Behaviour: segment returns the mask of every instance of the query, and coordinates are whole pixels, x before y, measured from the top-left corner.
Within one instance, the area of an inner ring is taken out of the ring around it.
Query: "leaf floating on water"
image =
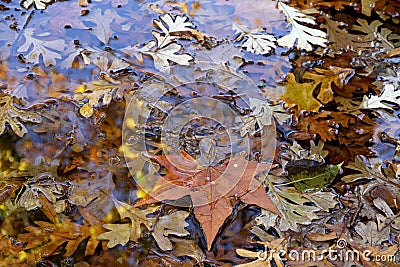
[[[33,4],[37,10],[42,10],[46,9],[46,6],[54,0],[24,0],[21,2],[21,6],[26,9],[29,9]]]
[[[1,104],[0,111],[1,109],[0,116],[0,134],[3,134],[6,128],[7,123],[16,134],[20,137],[27,133],[27,129],[22,122],[40,123],[42,120],[41,116],[37,112],[26,109],[21,108],[14,102],[14,98],[9,95],[0,96],[0,106]]]
[[[241,41],[245,38],[247,39],[242,43],[242,47],[246,48],[246,50],[253,53],[265,55],[270,53],[276,48],[275,44],[276,40],[274,36],[270,34],[260,34],[261,31],[257,29],[253,30],[247,29],[244,25],[240,25],[236,23],[233,23],[233,30],[240,34],[236,39],[237,41]]]
[[[383,89],[379,96],[372,96],[370,97],[364,96],[363,101],[360,106],[360,108],[365,109],[378,109],[389,110],[393,111],[393,109],[391,105],[390,104],[395,105],[399,105],[400,97],[400,89],[396,88],[393,84],[386,84]]]
[[[283,11],[287,18],[287,21],[292,25],[292,29],[289,35],[281,37],[277,41],[279,45],[284,47],[293,48],[295,45],[297,49],[303,49],[307,51],[312,51],[313,48],[312,45],[318,45],[316,46],[326,47],[327,37],[326,33],[320,30],[308,27],[301,24],[302,23],[316,25],[315,19],[308,15],[304,14],[300,11],[285,4],[281,2],[278,2],[278,8]]]

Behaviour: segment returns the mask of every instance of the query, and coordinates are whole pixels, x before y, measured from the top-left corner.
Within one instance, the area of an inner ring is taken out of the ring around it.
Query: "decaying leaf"
[[[314,18],[308,15],[304,14],[298,10],[287,5],[282,2],[278,2],[278,7],[285,15],[287,17],[287,21],[292,25],[292,29],[289,35],[281,37],[277,41],[280,46],[292,48],[292,47],[296,46],[297,49],[303,49],[307,51],[311,51],[313,49],[312,45],[318,45],[316,46],[326,47],[326,33],[320,30],[305,26],[302,23],[313,25],[316,25]]]
[[[48,32],[35,33],[35,28],[25,28],[23,34],[25,40],[24,44],[19,47],[17,51],[20,52],[24,52],[31,51],[25,56],[35,64],[38,64],[40,61],[40,56],[42,56],[45,66],[53,65],[54,67],[56,64],[56,59],[60,59],[62,58],[59,52],[62,52],[65,48],[65,41],[61,39],[44,40],[40,38],[50,36],[50,33]],[[30,50],[31,46],[33,48]]]
[[[244,249],[236,249],[237,254],[243,257],[251,258],[255,258],[255,260],[249,263],[236,265],[242,267],[250,267],[254,266],[259,267],[272,267],[270,266],[284,267],[284,263],[281,257],[278,252],[286,251],[286,238],[277,239],[269,242],[258,242],[264,245],[265,249],[262,251],[257,252]]]
[[[122,219],[127,218],[131,219],[131,224],[105,224],[104,228],[111,230],[98,236],[98,240],[109,240],[108,247],[111,248],[117,245],[125,245],[130,240],[137,242],[140,237],[142,237],[142,230],[141,226],[144,226],[152,235],[161,249],[165,251],[173,249],[172,243],[167,236],[171,234],[179,236],[185,236],[190,233],[184,228],[188,226],[184,219],[190,214],[188,212],[180,211],[176,211],[160,217],[153,216],[149,216],[160,208],[156,206],[150,207],[144,210],[139,209],[114,199],[115,206]]]
[[[36,112],[32,110],[20,108],[14,101],[14,97],[7,95],[2,95],[0,98],[0,103],[1,107],[0,108],[1,112],[0,113],[0,134],[3,134],[6,128],[6,125],[9,125],[14,132],[16,134],[21,137],[27,133],[27,128],[21,123],[24,122],[40,123],[42,120],[41,116]]]
[[[34,250],[36,254],[42,257],[46,255],[53,255],[61,245],[66,244],[65,250],[66,250],[64,255],[67,257],[71,256],[77,249],[80,243],[82,243],[85,239],[89,238],[86,248],[85,255],[93,255],[99,242],[96,238],[100,233],[104,232],[99,221],[91,218],[89,213],[83,211],[86,221],[82,224],[76,223],[65,217],[61,217],[59,222],[54,224],[43,221],[35,221],[36,226],[29,226],[24,229],[29,233],[25,233],[18,235],[18,240],[27,244],[24,250]]]
[[[42,195],[54,206],[57,213],[61,213],[65,208],[65,200],[59,200],[63,195],[62,186],[54,181],[54,179],[51,174],[47,173],[43,173],[28,181],[25,185],[25,189],[24,193],[20,196],[19,202],[20,206],[24,208],[29,211],[35,209],[42,207],[42,203],[39,197]]]
[[[360,236],[364,245],[371,246],[378,246],[383,242],[389,239],[390,229],[389,227],[384,228],[380,230],[378,230],[378,225],[374,222],[370,221],[365,224],[361,222],[360,222],[355,226],[355,230]]]
[[[247,39],[242,43],[242,47],[246,48],[246,50],[253,53],[265,55],[270,53],[276,46],[275,44],[276,40],[274,36],[270,34],[261,34],[262,29],[258,30],[259,29],[251,30],[247,29],[246,26],[237,24],[238,23],[233,23],[233,30],[240,34],[236,39],[236,41],[241,41],[245,38]]]

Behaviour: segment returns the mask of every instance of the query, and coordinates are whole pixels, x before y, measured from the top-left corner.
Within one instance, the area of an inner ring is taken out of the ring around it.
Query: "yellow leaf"
[[[313,97],[313,92],[315,88],[315,83],[298,83],[296,82],[294,74],[290,73],[287,75],[286,93],[281,96],[281,99],[284,100],[289,107],[297,106],[299,110],[318,111],[322,104]]]

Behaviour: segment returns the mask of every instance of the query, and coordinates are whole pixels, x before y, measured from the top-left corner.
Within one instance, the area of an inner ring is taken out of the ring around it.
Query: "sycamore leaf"
[[[24,0],[21,2],[21,6],[26,9],[29,9],[33,4],[37,10],[42,10],[46,9],[46,6],[54,0]]]
[[[236,38],[237,41],[241,41],[246,38],[242,45],[248,51],[257,54],[263,54],[261,55],[269,54],[276,46],[275,44],[276,40],[274,36],[270,34],[260,34],[261,30],[256,29],[252,30],[247,29],[246,26],[237,24],[238,23],[233,23],[233,30],[240,34],[238,38]]]
[[[124,19],[118,15],[114,9],[106,9],[103,14],[102,9],[98,8],[99,9],[92,10],[87,17],[84,17],[83,20],[84,21],[96,24],[93,28],[93,32],[96,36],[103,44],[108,44],[109,40],[113,33],[111,26],[113,22],[120,23],[124,21]]]
[[[370,97],[364,96],[363,101],[360,106],[360,108],[365,109],[385,109],[392,110],[393,112],[393,108],[388,104],[386,103],[390,103],[393,105],[399,105],[400,94],[400,90],[397,88],[392,84],[386,84],[383,89],[379,96],[372,96]]]
[[[62,59],[61,55],[58,52],[64,51],[65,45],[65,41],[61,39],[49,40],[43,40],[36,37],[45,37],[51,34],[48,32],[43,32],[34,36],[35,28],[25,28],[23,35],[25,39],[25,43],[18,48],[17,52],[26,52],[32,47],[29,53],[24,56],[29,60],[32,60],[33,64],[38,64],[40,59],[40,54],[43,58],[43,61],[46,67],[50,65],[56,66],[56,59]]]
[[[196,162],[186,161],[178,162],[182,165],[180,170],[176,170],[165,163],[165,156],[156,156],[154,155],[150,157],[168,169],[167,175],[163,177],[155,187],[154,191],[148,192],[153,198],[143,200],[138,202],[138,205],[150,204],[165,200],[178,199],[188,194],[191,195],[194,207],[194,212],[201,225],[206,236],[208,247],[210,249],[213,241],[221,226],[225,220],[231,213],[233,208],[231,203],[230,196],[242,201],[247,204],[254,204],[278,214],[280,213],[271,202],[262,183],[253,178],[256,174],[267,170],[271,167],[269,164],[260,164],[254,161],[246,161],[240,154],[229,161],[217,166],[206,167],[196,171]],[[180,186],[193,187],[194,190],[180,190],[175,184],[178,182]],[[204,187],[201,191],[195,189],[200,186]],[[205,187],[209,185],[213,182],[210,187]],[[210,195],[213,199],[210,202]],[[178,180],[173,177],[179,177]]]
[[[353,69],[347,68],[342,68],[334,66],[330,66],[328,70],[317,68],[312,69],[317,73],[307,71],[303,76],[304,79],[309,79],[314,81],[315,87],[320,86],[320,89],[317,98],[321,103],[326,104],[333,100],[333,91],[332,87],[333,85],[340,90],[343,90],[345,85],[353,76],[355,72]]]
[[[0,134],[3,134],[6,128],[7,123],[14,132],[14,133],[20,137],[22,137],[27,131],[26,127],[24,126],[22,122],[40,123],[42,120],[40,115],[34,111],[33,111],[19,107],[14,101],[13,97],[9,95],[2,95],[0,98]]]
[[[322,104],[314,98],[313,93],[315,89],[315,82],[309,83],[297,83],[295,77],[293,73],[289,73],[287,76],[286,91],[281,97],[282,101],[283,99],[289,107],[297,106],[299,110],[318,111]]]
[[[278,3],[278,7],[286,16],[288,22],[292,25],[292,29],[289,35],[281,37],[277,41],[280,46],[291,48],[295,46],[297,41],[296,49],[303,49],[307,51],[312,51],[312,45],[317,45],[322,47],[326,47],[326,43],[327,41],[326,37],[326,33],[320,30],[308,27],[301,24],[302,23],[316,25],[315,19],[308,15],[302,13],[298,10],[287,5],[279,1]]]

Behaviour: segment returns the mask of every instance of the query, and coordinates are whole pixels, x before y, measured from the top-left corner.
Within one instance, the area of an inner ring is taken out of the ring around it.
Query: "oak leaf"
[[[282,37],[277,40],[277,41],[280,46],[292,48],[296,45],[296,49],[303,49],[307,51],[311,51],[313,49],[312,45],[318,45],[316,46],[326,47],[326,33],[320,30],[312,28],[305,26],[301,23],[316,25],[315,19],[312,17],[303,13],[300,11],[287,5],[282,2],[278,2],[278,8],[286,15],[287,21],[291,24],[292,28],[290,34]]]
[[[124,19],[118,15],[116,11],[112,9],[107,9],[103,13],[101,7],[90,12],[89,16],[83,18],[83,21],[93,23],[96,25],[93,29],[93,32],[100,41],[104,44],[108,43],[113,33],[111,26],[113,22],[120,23],[124,21]]]
[[[309,71],[304,73],[303,78],[306,79],[313,80],[316,87],[320,86],[319,91],[317,98],[322,104],[327,104],[333,100],[333,86],[337,86],[335,87],[343,91],[344,87],[353,76],[355,72],[353,69],[347,68],[342,68],[335,66],[330,66],[328,70],[323,69],[319,68],[314,68],[315,73]]]
[[[391,105],[390,105],[386,103],[390,103],[393,105],[399,105],[400,93],[400,89],[396,88],[395,85],[391,84],[386,84],[383,89],[379,96],[372,96],[370,97],[364,96],[363,101],[360,105],[361,110],[362,109],[381,109],[385,110],[385,109],[393,111],[393,109]]]
[[[158,206],[148,207],[144,210],[139,209],[117,200],[113,198],[116,207],[121,219],[128,218],[131,220],[131,224],[105,224],[104,227],[112,231],[101,234],[97,238],[100,240],[109,240],[107,246],[111,248],[117,245],[125,245],[129,240],[137,242],[140,237],[142,237],[142,226],[144,226],[152,235],[161,249],[165,251],[173,249],[172,243],[167,236],[171,234],[179,236],[185,236],[190,233],[185,229],[189,224],[185,222],[185,218],[190,214],[184,211],[176,211],[169,214],[158,217],[150,215],[160,208]]]
[[[40,123],[42,120],[41,116],[36,112],[32,110],[22,108],[17,105],[14,101],[15,101],[14,97],[7,95],[2,95],[0,98],[0,106],[1,104],[0,111],[1,109],[0,116],[0,134],[3,134],[6,129],[6,125],[8,124],[14,132],[14,133],[20,137],[27,133],[27,129],[22,122]]]
[[[84,211],[82,214],[85,219],[84,223],[80,224],[73,222],[68,218],[62,216],[56,224],[43,221],[35,221],[36,226],[29,226],[24,229],[29,232],[18,235],[18,240],[27,244],[24,250],[34,249],[36,253],[42,256],[45,255],[53,255],[61,245],[66,243],[65,251],[66,251],[64,255],[67,257],[71,256],[76,251],[78,247],[85,239],[90,238],[86,246],[85,255],[93,255],[99,242],[96,238],[100,233],[104,232],[99,221],[90,216],[89,212]]]
[[[246,26],[237,24],[238,23],[233,23],[233,30],[240,34],[236,39],[236,41],[241,41],[246,38],[242,45],[248,51],[253,53],[265,55],[270,53],[276,46],[275,44],[276,40],[274,36],[270,34],[260,34],[264,30],[260,29],[249,30]]]
[[[286,91],[281,97],[282,101],[283,99],[289,107],[297,106],[299,110],[318,111],[322,105],[319,101],[314,98],[313,93],[315,89],[315,82],[307,83],[297,83],[293,73],[289,73],[287,76]]]
[[[20,52],[26,52],[29,50],[31,51],[25,55],[29,61],[31,59],[34,64],[38,64],[40,60],[40,56],[42,56],[45,66],[53,65],[54,67],[56,64],[56,59],[60,59],[62,58],[59,52],[63,52],[66,46],[65,41],[61,39],[44,40],[39,37],[46,37],[51,34],[48,32],[44,32],[37,34],[34,37],[35,28],[25,28],[23,34],[25,40],[24,44],[19,47],[17,51]],[[30,50],[31,46],[33,48]]]

